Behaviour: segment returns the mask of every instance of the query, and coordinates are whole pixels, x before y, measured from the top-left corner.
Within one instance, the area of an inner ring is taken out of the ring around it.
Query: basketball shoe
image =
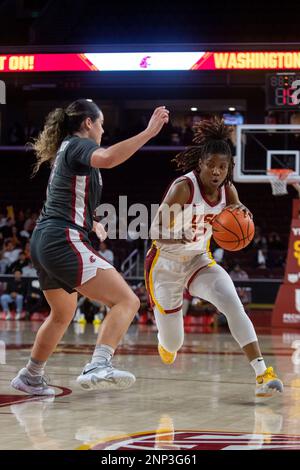
[[[96,390],[94,389],[102,390],[125,389],[133,385],[136,380],[135,376],[131,373],[126,371],[122,371],[117,369],[113,367],[110,361],[106,361],[102,363],[88,363],[84,368],[81,374],[77,378],[77,382],[80,386],[82,388],[86,390]]]
[[[169,365],[173,363],[174,363],[175,360],[177,355],[177,352],[170,352],[165,349],[161,344],[158,344],[158,351],[160,356],[163,363]]]
[[[28,368],[24,368],[19,371],[17,376],[11,381],[11,386],[15,389],[26,393],[30,395],[52,396],[55,395],[55,391],[53,388],[49,387],[43,375],[35,376],[31,375],[27,369]]]
[[[274,371],[272,367],[268,367],[263,374],[256,377],[256,385],[255,396],[258,401],[262,400],[260,399],[271,398],[276,392],[283,393],[283,384],[281,380],[277,376]]]
[[[100,325],[102,321],[103,317],[100,313],[99,314],[95,314],[94,317],[93,321],[93,325]]]
[[[86,324],[87,322],[86,318],[84,313],[81,313],[78,320],[77,320],[79,324]]]

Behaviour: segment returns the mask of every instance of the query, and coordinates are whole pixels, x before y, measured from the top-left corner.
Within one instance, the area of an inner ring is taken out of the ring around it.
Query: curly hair
[[[202,121],[194,127],[193,145],[189,147],[181,153],[177,154],[173,160],[177,164],[177,169],[183,171],[184,173],[198,168],[199,162],[204,160],[211,154],[223,154],[229,156],[229,166],[227,175],[222,184],[223,185],[233,181],[233,174],[234,162],[229,141],[232,128],[224,124],[224,120],[216,116],[215,116],[210,120],[204,120]]]
[[[35,176],[42,164],[47,162],[52,165],[56,157],[57,152],[62,142],[67,135],[71,135],[80,129],[81,123],[88,117],[90,117],[93,123],[100,115],[100,110],[96,104],[93,101],[85,99],[79,99],[70,104],[66,109],[61,108],[57,108],[48,114],[42,131],[34,142],[28,145],[33,148],[36,154],[36,162],[33,168],[32,176]]]

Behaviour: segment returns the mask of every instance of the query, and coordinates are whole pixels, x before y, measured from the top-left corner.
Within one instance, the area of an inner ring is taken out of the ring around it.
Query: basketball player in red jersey
[[[230,130],[221,119],[216,118],[203,121],[195,128],[194,146],[177,155],[175,159],[177,167],[186,174],[176,179],[169,188],[154,220],[151,229],[152,246],[146,257],[146,285],[153,308],[158,329],[158,349],[162,361],[167,364],[173,363],[184,339],[184,330],[182,310],[182,298],[185,287],[192,296],[203,298],[214,305],[226,316],[231,333],[246,355],[256,374],[256,389],[255,394],[257,399],[271,397],[274,393],[283,391],[283,384],[277,377],[272,367],[267,368],[261,353],[254,328],[242,305],[231,279],[227,272],[215,262],[210,252],[209,245],[212,232],[211,222],[215,215],[220,213],[224,208],[239,209],[247,213],[248,209],[239,201],[238,193],[232,182],[234,162],[228,142]]]

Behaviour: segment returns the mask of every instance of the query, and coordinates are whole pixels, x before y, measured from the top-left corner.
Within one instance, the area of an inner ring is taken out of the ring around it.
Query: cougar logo
[[[140,63],[140,67],[143,68],[148,68],[148,67],[150,64],[149,65],[148,60],[152,57],[150,56],[147,56],[143,57],[143,58]]]
[[[89,259],[90,262],[92,263],[96,262],[96,259],[92,254]]]

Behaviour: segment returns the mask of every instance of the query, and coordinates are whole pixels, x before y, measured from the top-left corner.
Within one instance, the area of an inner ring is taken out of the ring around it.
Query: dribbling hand
[[[247,207],[240,203],[241,204],[233,204],[226,206],[225,210],[226,209],[230,211],[234,211],[235,210],[239,211],[243,211],[246,218],[246,216],[248,216],[252,219],[253,219],[253,215]]]
[[[148,130],[151,134],[153,138],[154,137],[159,133],[163,126],[165,124],[169,122],[169,110],[166,109],[165,106],[160,106],[154,110],[147,127],[147,132]]]

